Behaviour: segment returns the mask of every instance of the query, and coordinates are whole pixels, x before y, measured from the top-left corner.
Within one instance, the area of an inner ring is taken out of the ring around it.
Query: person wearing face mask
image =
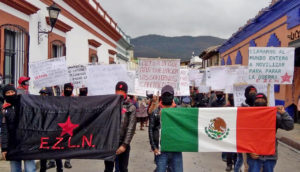
[[[252,85],[248,86],[245,90],[245,93],[244,94],[246,98],[245,103],[241,103],[243,104],[240,106],[245,107],[254,106],[255,97],[257,93],[257,89]]]
[[[128,168],[130,149],[131,149],[130,144],[135,132],[137,119],[136,118],[136,108],[130,101],[127,97],[128,87],[126,83],[122,81],[121,81],[117,83],[115,90],[117,95],[122,95],[124,99],[123,103],[123,107],[121,117],[120,138],[119,143],[119,147],[116,152],[117,157],[118,161],[118,168],[120,172],[128,172]],[[105,165],[105,172],[113,172],[115,162],[108,161],[104,161]]]
[[[278,147],[277,138],[276,140],[276,147],[275,154],[273,155],[269,155],[263,156],[265,155],[259,155],[255,153],[251,153],[247,154],[247,160],[249,167],[248,171],[251,172],[260,172],[262,168],[262,172],[273,172],[277,161],[278,155]],[[283,106],[278,106],[277,108],[278,110],[276,116],[276,132],[278,128],[288,131],[293,129],[294,127],[294,122],[292,118],[290,116],[285,110]],[[262,93],[258,93],[255,98],[254,105],[256,107],[261,107],[268,106],[268,101],[266,96]]]
[[[68,97],[73,96],[73,88],[74,88],[72,83],[67,83],[65,84],[64,85],[63,96],[64,96]],[[66,159],[64,165],[65,168],[70,168],[68,169],[72,168],[72,166],[70,162],[70,159]]]
[[[211,107],[224,107],[226,104],[225,95],[223,91],[217,91],[215,92],[216,96],[216,99],[211,103]]]
[[[17,88],[17,93],[18,95],[22,94],[26,94],[30,93],[28,91],[29,87],[29,83],[30,77],[27,77],[23,76],[19,78],[18,83],[19,84]]]
[[[86,87],[82,88],[80,88],[79,91],[79,96],[87,96],[88,94],[88,88]]]
[[[249,85],[245,90],[244,94],[246,98],[245,102],[240,105],[243,107],[250,107],[254,106],[254,103],[257,92],[257,90],[253,85]],[[237,160],[234,168],[234,172],[240,172],[240,170],[243,164],[244,164],[244,171],[247,172],[248,172],[247,155],[244,153],[238,153],[237,156]]]
[[[151,148],[154,153],[155,157],[156,168],[155,172],[166,172],[168,168],[173,172],[183,172],[182,153],[180,152],[160,152],[159,147],[159,136],[160,132],[159,131],[161,126],[160,121],[161,109],[166,108],[172,108],[176,107],[176,105],[173,100],[174,98],[174,90],[171,86],[167,85],[162,88],[161,93],[161,100],[159,104],[159,107],[153,111],[152,115],[149,116],[150,120],[149,125],[149,132],[148,130]]]
[[[2,125],[1,135],[2,134],[1,140],[2,144],[1,150],[2,148],[2,156],[4,160],[6,160],[6,156],[9,151],[10,153],[10,147],[14,147],[14,145],[16,141],[13,136],[16,134],[16,129],[17,127],[15,121],[17,117],[18,110],[19,104],[19,96],[17,95],[17,91],[13,85],[6,85],[3,89],[3,96],[5,100],[5,101],[2,107],[1,112],[3,114]],[[33,160],[24,160],[24,162],[25,172],[35,172],[36,170],[35,161]],[[12,172],[22,172],[22,161],[10,161],[10,167]]]

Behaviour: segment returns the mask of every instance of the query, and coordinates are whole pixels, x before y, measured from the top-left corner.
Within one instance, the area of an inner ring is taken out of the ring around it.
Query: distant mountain
[[[157,35],[145,35],[147,36],[136,37],[138,38],[131,39],[131,43],[136,47],[134,49],[135,57],[148,57],[153,58],[157,57],[166,58],[180,58],[184,60],[191,58],[193,51],[197,57],[200,53],[204,50],[209,47],[221,44],[225,42],[225,39],[209,36],[204,36],[194,37],[190,36],[170,37],[163,36]]]

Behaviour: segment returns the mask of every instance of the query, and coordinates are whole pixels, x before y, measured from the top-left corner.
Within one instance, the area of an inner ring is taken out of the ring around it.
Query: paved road
[[[153,161],[153,154],[150,150],[148,139],[148,135],[147,130],[141,131],[137,130],[136,134],[133,140],[130,158],[129,167],[129,171],[134,172],[151,172],[155,169],[155,165]],[[183,153],[184,169],[185,172],[224,172],[226,167],[226,163],[221,160],[221,153]],[[279,159],[275,171],[278,172],[294,172],[299,171],[300,167],[300,154],[293,151],[286,147],[279,145]],[[97,172],[95,171],[104,172],[104,166],[103,161],[97,160],[72,160],[73,169],[67,170],[64,171],[68,172]],[[51,168],[50,172],[55,172],[55,170]]]
[[[129,165],[129,172],[151,172],[155,169],[155,165],[153,161],[153,154],[150,150],[150,146],[149,146],[147,130],[141,131],[137,130],[136,134],[133,140],[131,153]],[[220,155],[222,153],[183,153],[184,169],[185,172],[224,172],[226,167],[225,162],[222,161]],[[279,145],[279,159],[277,163],[275,171],[278,172],[294,172],[299,171],[300,167],[300,153],[297,153],[284,146]],[[64,172],[104,172],[104,165],[103,161],[99,160],[71,160],[73,167],[72,169],[65,169]],[[2,161],[0,164],[0,172],[9,172],[9,164]],[[49,170],[49,172],[56,172],[56,170],[54,169]]]

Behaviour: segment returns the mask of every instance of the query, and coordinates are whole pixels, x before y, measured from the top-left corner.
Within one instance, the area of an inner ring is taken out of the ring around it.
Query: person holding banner
[[[68,96],[73,96],[73,91],[74,87],[72,83],[67,83],[65,84],[64,85],[63,96],[70,97]],[[70,159],[66,159],[64,165],[65,168],[70,168],[68,169],[72,168],[72,166],[70,162]]]
[[[180,152],[160,152],[159,147],[159,140],[160,134],[159,132],[161,125],[160,121],[161,109],[165,108],[169,108],[176,107],[176,105],[174,102],[174,90],[171,86],[167,85],[162,88],[161,93],[161,101],[158,108],[153,111],[152,115],[149,116],[150,120],[149,125],[149,137],[151,148],[154,153],[155,157],[156,168],[156,172],[166,172],[168,168],[170,168],[172,172],[182,172],[183,170],[182,153]]]
[[[257,90],[253,85],[249,85],[245,90],[244,95],[246,98],[245,102],[240,105],[243,107],[250,107],[254,106],[254,103],[257,92]],[[248,172],[248,167],[249,169],[247,162],[247,155],[244,153],[238,153],[237,158],[237,160],[234,168],[234,172],[240,172],[240,170],[243,164],[244,164],[244,171],[247,172]]]
[[[55,162],[57,167],[56,170],[58,172],[63,172],[62,160],[60,159],[50,160],[48,164],[47,165],[47,161],[46,159],[42,159],[41,161],[40,159],[40,172],[46,172],[48,168],[56,167],[55,166]],[[40,92],[39,92],[41,96],[53,96],[53,92],[52,87],[45,87],[41,89]]]
[[[128,168],[130,149],[130,144],[136,129],[136,108],[127,98],[128,87],[126,83],[122,81],[121,81],[117,83],[115,91],[116,91],[116,94],[121,95],[124,97],[123,108],[121,117],[121,121],[120,136],[119,145],[120,145],[116,152],[120,172],[128,172]],[[114,162],[109,161],[105,161],[105,172],[113,172],[114,166]]]
[[[16,143],[15,137],[13,137],[16,133],[16,129],[17,127],[15,123],[15,121],[17,117],[17,109],[19,105],[19,96],[17,95],[17,91],[13,85],[6,85],[3,89],[3,96],[5,100],[5,102],[2,107],[1,112],[3,114],[2,125],[1,135],[2,135],[1,139],[2,145],[1,150],[2,148],[2,156],[5,161],[7,156],[7,155],[10,151],[9,147],[13,147]],[[35,172],[36,170],[35,161],[33,160],[24,160],[25,172]],[[18,161],[10,161],[11,172],[22,172],[22,163],[19,159]]]
[[[278,156],[278,152],[277,148],[278,144],[276,139],[276,147],[275,154],[273,155],[263,156],[265,155],[259,155],[255,153],[251,153],[247,154],[247,160],[249,167],[248,172],[260,172],[262,167],[262,172],[273,172],[277,161]],[[285,110],[283,106],[278,106],[277,108],[278,110],[276,116],[276,131],[279,127],[280,128],[287,131],[292,130],[294,127],[294,122],[293,120],[290,116]],[[259,107],[264,106],[268,106],[268,101],[266,96],[262,93],[258,93],[255,98],[254,105],[254,106]]]

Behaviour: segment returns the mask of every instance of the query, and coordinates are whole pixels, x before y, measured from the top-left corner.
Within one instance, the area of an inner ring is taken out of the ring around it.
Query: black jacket
[[[150,116],[149,114],[149,127],[148,129],[149,139],[151,147],[152,150],[159,149],[159,131],[161,127],[160,122],[160,112],[161,108],[156,108]]]
[[[225,98],[220,99],[222,100],[217,100],[217,99],[211,103],[211,107],[224,107],[226,104]]]
[[[124,113],[122,113],[121,122],[120,140],[120,144],[127,145],[129,145],[132,139],[135,132],[136,126],[136,120],[137,122],[136,115],[136,108],[133,104],[128,101],[125,101],[123,104],[123,108],[127,111]]]
[[[16,133],[17,123],[17,119],[16,121],[17,115],[16,109],[14,106],[10,106],[12,105],[6,107],[5,103],[4,105],[4,108],[1,109],[2,117],[1,136],[2,152],[9,151],[8,145],[10,145],[10,147],[14,147],[13,146],[16,142],[16,140],[14,140],[14,137],[10,137],[10,136],[14,136]]]

